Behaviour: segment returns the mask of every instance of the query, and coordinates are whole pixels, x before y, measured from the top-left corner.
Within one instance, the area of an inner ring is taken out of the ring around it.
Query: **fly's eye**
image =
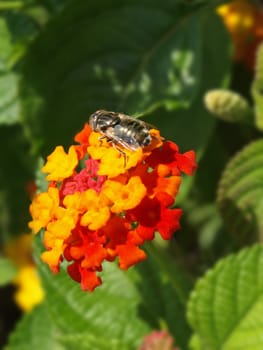
[[[89,119],[89,126],[90,126],[92,130],[96,131],[96,124],[97,116],[96,114],[92,114]]]
[[[94,119],[92,114],[89,118],[89,124],[92,129],[93,129],[94,123]]]

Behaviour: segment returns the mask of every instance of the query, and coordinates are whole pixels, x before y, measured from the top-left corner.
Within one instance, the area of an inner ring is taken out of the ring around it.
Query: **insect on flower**
[[[126,154],[123,150],[118,147],[119,145],[126,149],[131,151],[135,151],[139,148],[142,148],[149,145],[152,140],[152,136],[150,133],[150,129],[156,129],[155,127],[143,121],[124,114],[110,111],[102,110],[98,110],[90,116],[89,120],[89,124],[93,131],[101,133],[102,135],[100,139],[106,138],[108,142],[111,142],[116,149],[124,156],[124,167],[126,164]]]

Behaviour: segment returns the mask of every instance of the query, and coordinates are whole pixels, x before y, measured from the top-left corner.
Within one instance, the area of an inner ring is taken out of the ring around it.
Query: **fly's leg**
[[[99,139],[101,143],[100,145],[102,144],[102,140],[106,138],[108,143],[112,143],[113,147],[120,153],[123,155],[124,161],[124,167],[126,167],[127,161],[127,156],[125,152],[116,145],[116,141],[115,143],[114,140],[110,139],[105,135],[102,135]]]
[[[124,161],[124,168],[126,167],[127,161],[127,156],[125,152],[121,149],[111,140],[108,141],[111,142],[112,142],[113,146],[118,152],[122,154]]]
[[[99,137],[100,145],[101,147],[102,143],[102,140],[106,138],[108,143],[110,141],[106,135],[103,135]]]

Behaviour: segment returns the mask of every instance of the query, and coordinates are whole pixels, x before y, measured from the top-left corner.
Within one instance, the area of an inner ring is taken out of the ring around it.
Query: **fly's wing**
[[[115,144],[116,145],[120,144],[123,148],[134,151],[138,149],[140,146],[137,141],[133,138],[122,133],[120,137],[117,133],[116,135],[116,127],[114,128],[108,128],[103,134],[108,140],[108,142],[111,142]]]
[[[133,121],[136,120],[142,124],[143,126],[149,130],[154,129],[158,130],[159,129],[155,126],[151,124],[140,119],[140,117],[133,117],[126,115],[122,113],[119,113],[119,115],[120,119],[124,119]]]
[[[134,151],[141,147],[140,146],[138,142],[133,138],[128,136],[124,136],[124,134],[121,138],[117,136],[115,137],[113,142],[116,142],[114,143],[119,144],[125,148],[129,150]]]

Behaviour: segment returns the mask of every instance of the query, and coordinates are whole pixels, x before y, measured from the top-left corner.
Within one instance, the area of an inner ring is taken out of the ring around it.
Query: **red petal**
[[[80,269],[81,279],[81,286],[82,290],[91,292],[102,283],[101,279],[97,276],[96,272],[88,270],[89,269]]]
[[[116,248],[117,253],[118,251],[119,259],[119,267],[124,270],[128,269],[131,266],[145,259],[147,257],[146,256],[145,252],[136,246],[131,244],[127,244],[125,245],[121,245]]]
[[[182,154],[177,153],[176,158],[178,163],[178,167],[180,170],[181,171],[191,176],[197,167],[196,160],[196,156],[194,151],[189,151]]]
[[[160,192],[156,194],[155,198],[157,198],[159,202],[160,202],[162,207],[169,207],[173,205],[174,203],[174,198],[170,195],[168,193],[162,192]]]
[[[70,276],[74,281],[79,282],[81,281],[81,276],[79,270],[79,264],[75,262],[73,264],[69,265],[68,264],[67,271]]]
[[[137,234],[145,241],[146,240],[150,240],[154,239],[154,237],[155,229],[152,227],[146,227],[142,225],[139,225],[136,229]]]
[[[101,244],[95,243],[96,244],[91,244],[85,248],[85,257],[82,261],[81,263],[81,267],[86,268],[100,268],[103,261],[107,256],[107,252],[106,249],[101,246]]]
[[[74,140],[79,143],[82,144],[88,144],[89,142],[89,137],[92,130],[89,125],[89,124],[86,123],[81,131],[75,135]]]
[[[157,228],[160,234],[164,240],[168,240],[171,239],[171,238],[175,231],[176,231],[181,228],[180,227],[180,223],[179,221],[182,214],[182,210],[180,209],[169,209],[163,208],[161,214],[161,220],[158,224]]]

